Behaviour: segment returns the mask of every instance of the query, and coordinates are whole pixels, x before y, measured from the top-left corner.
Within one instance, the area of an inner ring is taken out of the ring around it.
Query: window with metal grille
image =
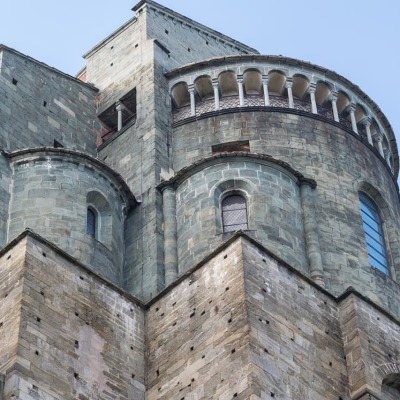
[[[94,238],[96,238],[96,220],[97,220],[95,211],[91,208],[89,207],[87,210],[87,217],[86,230],[87,234]]]
[[[389,275],[389,267],[382,227],[382,223],[377,206],[375,204],[369,197],[362,193],[359,193],[360,205],[362,219],[369,260],[371,266]]]
[[[224,198],[221,205],[223,230],[225,232],[230,232],[240,230],[248,230],[247,215],[247,207],[245,198],[242,195],[233,194]]]

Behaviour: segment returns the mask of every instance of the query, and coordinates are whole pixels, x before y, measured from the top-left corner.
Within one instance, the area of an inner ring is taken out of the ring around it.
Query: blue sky
[[[390,121],[396,134],[400,137],[400,117],[399,108],[400,80],[397,75],[400,70],[400,2],[396,0],[337,0],[328,2],[312,0],[297,1],[293,0],[249,0],[245,1],[231,0],[159,0],[159,3],[255,48],[264,54],[278,54],[312,62],[335,71],[355,83],[377,103]],[[3,0],[1,7],[0,42],[21,52],[73,75],[85,64],[82,55],[134,15],[131,9],[136,3],[130,0],[70,0],[66,2],[51,0]]]

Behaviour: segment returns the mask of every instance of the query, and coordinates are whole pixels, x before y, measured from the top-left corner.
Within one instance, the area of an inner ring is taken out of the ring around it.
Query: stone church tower
[[[286,57],[261,55],[254,49],[148,0],[143,0],[134,7],[135,16],[85,55],[86,67],[74,78],[5,46],[0,46],[0,296],[0,399],[81,400],[192,400],[196,399],[395,400],[400,399],[400,211],[397,181],[399,164],[396,140],[390,124],[374,101],[352,82],[328,69]]]

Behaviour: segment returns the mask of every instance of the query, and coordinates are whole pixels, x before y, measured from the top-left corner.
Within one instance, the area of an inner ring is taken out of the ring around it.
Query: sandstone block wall
[[[75,154],[48,152],[39,153],[26,154],[12,158],[13,179],[12,188],[12,203],[10,209],[8,240],[12,240],[26,228],[30,228],[55,244],[114,283],[122,285],[122,275],[124,250],[124,209],[127,205],[112,179],[99,166]],[[96,239],[87,234],[86,227],[88,206],[99,207],[94,200],[96,194],[104,203],[104,210],[97,208],[97,217],[98,231]]]
[[[153,302],[147,312],[148,344],[148,399],[183,398],[187,399],[230,398],[249,399],[298,399],[329,400],[366,399],[393,400],[399,397],[398,383],[392,381],[400,372],[399,350],[399,323],[356,292],[348,292],[338,300],[269,252],[245,238],[239,237],[223,248]]]
[[[335,400],[348,398],[346,361],[345,361],[339,312],[336,301],[330,296],[321,292],[264,252],[244,240],[242,244],[243,248],[245,287],[250,329],[252,370],[255,383],[255,399],[264,399],[272,397],[279,399]]]
[[[11,174],[12,172],[9,163],[9,161],[4,155],[0,154],[0,217],[0,247],[3,247],[7,241],[7,227],[9,207],[10,195]]]
[[[396,375],[398,375],[400,362],[400,347],[399,322],[391,320],[390,315],[384,315],[376,307],[361,300],[357,296],[351,295],[341,302],[340,313],[347,367],[349,378],[349,388],[353,397],[368,392],[380,399],[389,400],[399,399],[400,393],[397,383],[397,389],[392,386],[397,380]]]
[[[8,332],[13,332],[14,339],[1,328],[1,342],[6,342],[8,354],[3,349],[1,370],[6,376],[4,399],[22,398],[69,399],[144,399],[144,317],[142,309],[131,299],[125,298],[120,292],[77,264],[67,259],[42,241],[29,236],[16,247],[2,255],[1,284],[6,290],[8,284],[11,307],[7,310],[3,308],[7,301],[1,304],[2,319]],[[15,353],[12,358],[9,353],[12,349]]]
[[[96,152],[96,138],[95,131],[98,127],[94,99],[97,90],[72,77],[16,52],[3,47],[0,51],[0,118],[2,122],[2,127],[0,135],[0,148],[8,152],[23,148],[46,146],[53,146],[55,140],[67,147],[87,152],[94,156]]]
[[[148,339],[147,355],[148,365],[148,399],[205,399],[209,398],[232,399],[249,399],[251,394],[249,344],[249,331],[244,291],[242,250],[239,244],[235,243],[227,248],[157,301],[152,304],[147,313],[146,320]]]
[[[209,165],[205,164],[201,170],[188,177],[176,190],[177,205],[178,245],[179,269],[183,272],[198,262],[221,243],[231,236],[231,233],[223,233],[221,202],[224,195],[234,192],[240,194],[246,199],[248,223],[248,234],[270,249],[278,254],[290,264],[307,274],[308,270],[308,262],[306,258],[302,212],[297,178],[277,165],[243,157],[231,157],[215,160]]]
[[[372,269],[368,260],[359,206],[358,192],[362,190],[376,202],[381,211],[384,222],[384,233],[391,266],[391,278],[398,282],[400,270],[399,248],[397,244],[400,236],[399,217],[399,199],[395,183],[386,167],[373,148],[364,144],[353,135],[337,127],[313,118],[279,112],[238,112],[224,115],[212,116],[182,125],[174,129],[173,154],[173,169],[179,171],[212,155],[212,146],[223,143],[247,140],[250,146],[250,152],[265,154],[286,162],[293,168],[308,178],[314,179],[317,184],[315,191],[315,211],[326,287],[337,295],[344,291],[351,284],[361,292],[377,300],[388,309],[390,302],[385,293],[390,283],[390,278],[382,277],[379,271]],[[191,251],[196,252],[196,245]]]

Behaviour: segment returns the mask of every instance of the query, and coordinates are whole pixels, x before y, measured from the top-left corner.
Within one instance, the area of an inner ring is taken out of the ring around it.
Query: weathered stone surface
[[[28,235],[1,257],[0,283],[3,295],[8,297],[0,303],[1,327],[0,335],[1,363],[0,370],[6,374],[4,399],[115,399],[144,399],[145,382],[144,369],[144,314],[141,308],[94,274],[60,255],[56,249]]]
[[[0,252],[0,399],[44,399],[112,400],[167,399],[395,400],[400,398],[400,280],[398,156],[394,133],[378,106],[359,88],[332,71],[297,60],[276,56],[259,56],[255,50],[149,0],[141,1],[134,9],[136,16],[86,54],[87,67],[78,75],[85,83],[0,45]],[[359,204],[359,191],[370,197],[382,222],[379,239],[387,251],[388,274],[371,267]],[[239,234],[223,227],[222,204],[228,196],[240,194],[244,200],[246,220]]]

